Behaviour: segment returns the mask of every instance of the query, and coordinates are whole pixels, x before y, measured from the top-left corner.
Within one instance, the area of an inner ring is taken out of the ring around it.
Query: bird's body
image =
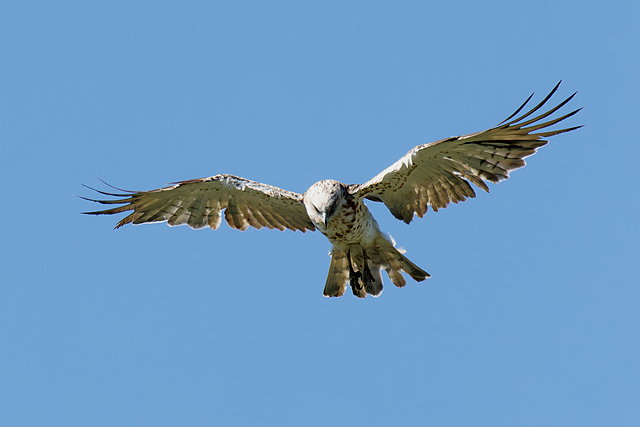
[[[476,196],[470,182],[488,192],[486,181],[497,182],[507,178],[510,170],[524,166],[524,159],[548,142],[542,138],[573,130],[579,127],[537,132],[576,114],[576,110],[555,119],[540,123],[545,118],[569,102],[575,94],[545,113],[524,121],[529,116],[540,109],[557,90],[559,83],[548,96],[534,108],[514,119],[531,97],[512,115],[496,127],[470,135],[449,138],[415,147],[398,161],[364,184],[349,185],[333,180],[324,180],[314,183],[303,195],[228,174],[180,182],[172,186],[146,192],[98,193],[122,198],[114,200],[87,200],[120,206],[87,214],[111,214],[134,211],[118,223],[116,228],[128,223],[135,224],[166,221],[170,225],[186,224],[193,228],[209,227],[215,229],[220,225],[223,211],[225,219],[231,227],[243,230],[250,226],[309,231],[317,229],[328,238],[332,245],[330,267],[324,291],[324,296],[342,296],[348,282],[356,296],[379,295],[383,290],[381,272],[386,271],[395,286],[402,287],[406,284],[403,272],[419,282],[431,276],[407,259],[382,232],[365,204],[364,199],[384,203],[395,217],[409,224],[416,213],[421,218],[430,206],[434,211]]]
[[[405,286],[402,270],[409,274],[416,280],[424,280],[429,275],[411,262],[394,247],[392,242],[381,232],[378,224],[359,195],[349,193],[349,185],[333,180],[322,180],[312,185],[303,195],[303,201],[308,215],[316,228],[329,239],[332,245],[330,273],[323,293],[328,296],[339,296],[344,293],[346,280],[350,283],[354,295],[363,297],[369,294],[376,296],[382,292],[382,279],[380,275],[381,270],[387,271],[396,286]]]

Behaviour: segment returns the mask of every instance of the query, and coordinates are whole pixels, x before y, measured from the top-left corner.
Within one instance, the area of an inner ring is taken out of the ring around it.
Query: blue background
[[[10,426],[244,425],[633,426],[640,420],[640,375],[637,187],[640,8],[637,1],[442,2],[296,1],[160,2],[14,1],[0,7],[0,176],[2,236],[0,251],[0,424]],[[398,290],[388,283],[381,299],[322,298],[330,245],[321,234],[259,230],[194,230],[157,224],[111,230],[118,218],[80,216],[80,212],[98,207],[75,196],[93,196],[81,183],[104,188],[97,177],[130,190],[154,189],[176,180],[230,173],[300,192],[324,177],[354,183],[367,180],[419,143],[490,128],[509,114],[534,90],[539,100],[561,78],[558,101],[579,89],[572,106],[586,108],[567,124],[586,127],[555,138],[509,180],[470,200],[407,225],[395,220],[383,206],[371,207],[381,225],[433,279]]]

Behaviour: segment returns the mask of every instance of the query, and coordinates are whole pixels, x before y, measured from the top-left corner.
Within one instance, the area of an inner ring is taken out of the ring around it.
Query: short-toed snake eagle
[[[164,188],[140,192],[111,193],[97,190],[101,194],[118,198],[109,200],[87,199],[98,203],[117,206],[109,209],[84,213],[96,215],[131,212],[117,223],[116,228],[129,223],[137,224],[166,221],[170,226],[184,224],[195,229],[207,227],[217,229],[223,216],[230,227],[243,230],[250,226],[305,231],[319,230],[332,244],[329,271],[324,290],[324,296],[342,296],[348,282],[355,296],[380,295],[383,288],[381,270],[386,271],[394,285],[401,288],[406,284],[402,271],[418,282],[431,276],[406,258],[382,232],[365,204],[365,199],[384,203],[395,217],[409,224],[415,215],[422,217],[430,206],[434,211],[476,196],[471,183],[489,192],[486,181],[496,183],[509,177],[509,171],[525,165],[525,158],[547,143],[546,138],[576,129],[581,126],[552,130],[546,129],[576,114],[579,109],[550,120],[543,120],[569,102],[576,93],[544,113],[538,113],[558,88],[559,84],[535,107],[518,116],[533,95],[528,98],[513,114],[495,127],[468,135],[448,138],[415,147],[396,162],[364,184],[349,185],[333,180],[323,180],[313,184],[303,195],[228,174],[179,182]]]

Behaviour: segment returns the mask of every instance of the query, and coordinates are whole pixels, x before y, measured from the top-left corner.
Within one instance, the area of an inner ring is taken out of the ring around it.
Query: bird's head
[[[315,224],[325,228],[330,220],[342,207],[345,203],[348,196],[347,189],[345,185],[337,181],[331,180],[325,180],[314,183],[305,193],[303,200],[308,216]]]

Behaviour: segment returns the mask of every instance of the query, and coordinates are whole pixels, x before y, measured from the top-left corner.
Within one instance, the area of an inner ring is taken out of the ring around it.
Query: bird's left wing
[[[434,212],[452,202],[456,203],[476,196],[470,182],[489,192],[485,180],[496,183],[509,177],[509,171],[525,165],[524,158],[535,153],[536,149],[548,143],[544,138],[577,129],[581,126],[541,132],[540,131],[576,114],[579,109],[551,120],[543,120],[566,104],[574,97],[575,93],[555,107],[533,118],[527,119],[544,105],[556,91],[559,84],[535,107],[518,117],[513,119],[525,106],[533,95],[528,98],[514,113],[497,126],[488,130],[464,136],[450,138],[414,147],[406,155],[366,183],[349,187],[350,193],[372,200],[384,202],[395,217],[409,224],[415,214],[422,218],[430,205]]]
[[[170,226],[184,224],[195,229],[206,227],[216,229],[221,223],[222,209],[227,223],[233,228],[244,230],[250,226],[257,228],[263,227],[306,231],[315,229],[305,210],[301,194],[231,175],[223,174],[210,177],[179,182],[172,186],[149,191],[116,194],[95,190],[102,194],[120,198],[113,200],[84,199],[103,204],[115,204],[120,206],[100,211],[84,212],[91,215],[114,214],[129,211],[133,212],[117,223],[116,229],[128,223],[138,224],[167,221]]]

